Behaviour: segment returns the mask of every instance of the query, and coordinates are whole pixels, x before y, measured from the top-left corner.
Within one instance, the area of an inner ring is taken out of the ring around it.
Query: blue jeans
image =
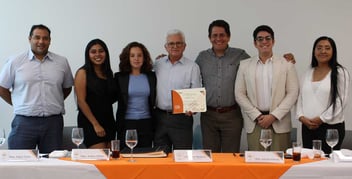
[[[63,125],[63,119],[62,115],[55,115],[47,117],[31,117],[19,115],[16,115],[13,120],[11,125],[12,129],[9,135],[8,139],[8,143],[9,149],[36,149],[37,146],[40,153],[49,153],[55,150],[61,149],[62,145]]]

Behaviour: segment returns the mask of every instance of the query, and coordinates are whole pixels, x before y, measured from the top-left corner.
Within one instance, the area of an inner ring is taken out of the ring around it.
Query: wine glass
[[[0,132],[0,146],[1,146],[5,143],[6,139],[5,129],[2,129]]]
[[[263,147],[264,147],[265,151],[267,151],[267,149],[272,143],[272,133],[270,129],[261,129],[260,142]]]
[[[136,129],[129,129],[131,130],[126,130],[126,134],[125,139],[126,144],[131,150],[131,155],[129,161],[130,162],[135,162],[135,160],[133,158],[133,149],[137,144],[138,140],[137,131]]]
[[[336,129],[327,129],[326,136],[326,142],[331,148],[331,153],[333,152],[333,148],[336,144],[337,145],[339,138],[338,130]]]
[[[72,131],[72,142],[77,145],[77,148],[79,148],[79,145],[83,143],[84,137],[84,135],[83,128],[73,128]]]

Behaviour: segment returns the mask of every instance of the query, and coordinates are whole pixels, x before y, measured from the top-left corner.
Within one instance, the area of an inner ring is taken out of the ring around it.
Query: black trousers
[[[155,113],[157,124],[155,133],[154,144],[156,146],[168,146],[169,153],[174,149],[192,149],[193,137],[193,116],[187,116],[184,114],[173,114],[169,112],[157,109]]]
[[[338,144],[332,149],[336,150],[340,150],[341,148],[342,143],[345,136],[345,124],[344,122],[336,124],[332,125],[331,125],[324,123],[318,128],[313,130],[308,129],[303,123],[302,126],[302,135],[303,147],[306,148],[312,148],[312,140],[321,140],[322,142],[322,150],[327,154],[331,153],[331,148],[326,142],[326,133],[327,129],[337,129],[339,134],[339,139]]]
[[[125,147],[126,147],[125,140],[126,130],[129,129],[137,129],[138,141],[136,148],[145,147],[151,147],[153,146],[153,142],[154,134],[152,123],[152,119],[147,119],[131,120],[127,120],[126,118],[124,125],[124,130],[122,130],[121,134],[118,134],[120,142],[121,150]]]

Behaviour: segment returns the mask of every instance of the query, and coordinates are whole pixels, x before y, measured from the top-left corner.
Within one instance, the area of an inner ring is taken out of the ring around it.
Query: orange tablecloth
[[[266,178],[270,179],[274,178],[278,178],[293,165],[311,162],[313,160],[305,159],[298,163],[295,163],[291,160],[286,160],[284,164],[253,163],[245,163],[243,157],[235,156],[230,153],[213,153],[213,163],[174,163],[171,153],[167,158],[136,158],[137,162],[133,163],[128,162],[128,158],[122,158],[117,160],[103,161],[78,161],[81,162],[94,164],[108,179],[116,178],[127,179],[146,179],[156,179],[160,178],[171,179],[186,179],[190,178],[195,179],[200,178],[204,179],[249,178]]]

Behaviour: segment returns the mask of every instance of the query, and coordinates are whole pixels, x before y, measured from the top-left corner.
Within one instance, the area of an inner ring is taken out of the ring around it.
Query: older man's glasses
[[[166,45],[169,47],[182,47],[184,44],[184,42],[168,42]]]
[[[264,37],[260,36],[256,38],[256,41],[261,42],[265,41],[263,40],[270,41],[273,39],[271,36],[266,36]]]

